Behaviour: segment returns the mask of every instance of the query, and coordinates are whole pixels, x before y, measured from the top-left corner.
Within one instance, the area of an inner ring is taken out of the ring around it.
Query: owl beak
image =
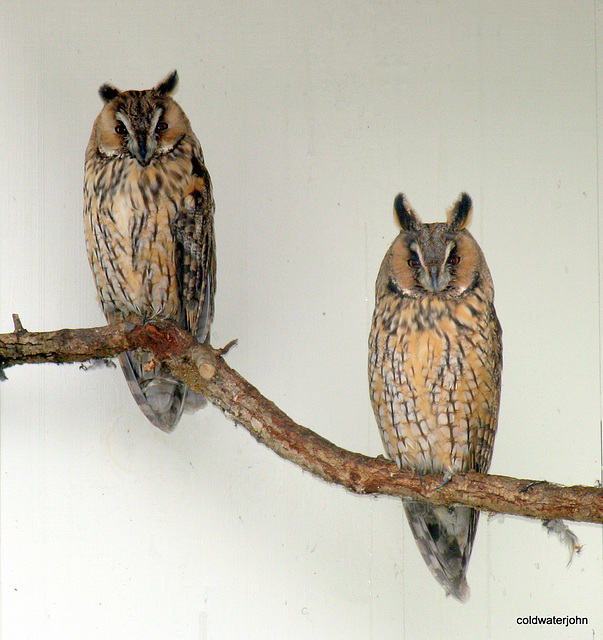
[[[150,158],[152,154],[147,145],[146,135],[140,134],[137,138],[136,153],[135,151],[136,158],[141,165],[146,166],[149,164]]]
[[[432,265],[430,268],[430,277],[431,281],[432,291],[437,292],[440,287],[440,274],[438,265]]]

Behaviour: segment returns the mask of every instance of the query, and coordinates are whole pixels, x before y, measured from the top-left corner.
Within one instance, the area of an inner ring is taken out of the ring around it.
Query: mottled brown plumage
[[[102,85],[100,94],[105,104],[94,124],[85,157],[84,216],[88,254],[103,312],[109,321],[120,316],[135,325],[157,319],[171,319],[192,332],[201,341],[207,340],[214,309],[216,259],[213,224],[214,204],[210,177],[205,166],[201,147],[184,112],[170,96],[178,83],[175,70],[152,90],[122,92],[110,85]],[[128,352],[119,357],[132,392],[141,409],[153,424],[169,432],[175,427],[187,399],[187,387],[142,353]],[[189,401],[193,406],[196,400],[191,392]]]
[[[494,292],[491,276],[481,249],[466,228],[471,215],[472,205],[469,196],[463,193],[450,212],[446,223],[423,224],[401,193],[394,205],[402,229],[385,256],[376,282],[376,301],[369,342],[369,376],[371,400],[386,452],[400,467],[414,469],[419,473],[437,472],[446,476],[470,470],[485,472],[489,469],[498,416],[502,359],[501,330],[493,304]],[[466,507],[435,507],[419,502],[407,502],[405,506],[411,529],[427,565],[449,594],[464,601],[469,592],[465,576],[472,548],[479,512]]]

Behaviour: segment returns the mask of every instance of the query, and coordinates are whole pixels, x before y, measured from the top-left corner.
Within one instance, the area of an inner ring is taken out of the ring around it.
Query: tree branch
[[[229,347],[219,350],[198,343],[185,331],[170,322],[159,322],[129,329],[123,322],[103,327],[35,333],[24,330],[18,318],[14,315],[15,329],[13,333],[0,335],[0,370],[19,364],[46,362],[64,363],[111,357],[124,350],[140,348],[151,352],[157,360],[165,362],[175,376],[188,384],[194,391],[202,393],[228,417],[248,430],[255,438],[269,447],[277,454],[330,483],[338,484],[356,494],[380,494],[404,498],[418,498],[437,505],[462,504],[483,510],[548,520],[558,518],[576,521],[603,523],[603,488],[577,486],[565,487],[545,482],[473,473],[457,474],[443,487],[440,475],[425,475],[421,478],[411,471],[399,470],[394,463],[382,457],[372,458],[340,448],[308,429],[297,424],[226,363],[222,357]]]

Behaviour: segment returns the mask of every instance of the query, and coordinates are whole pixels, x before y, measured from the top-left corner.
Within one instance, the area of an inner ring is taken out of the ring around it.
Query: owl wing
[[[202,344],[210,341],[210,327],[214,313],[214,299],[216,284],[216,254],[213,219],[215,207],[210,176],[204,164],[200,148],[194,152],[190,190],[175,220],[176,267],[179,296],[183,313],[183,324]],[[189,389],[184,404],[184,411],[194,412],[206,405],[205,397]]]
[[[214,309],[216,258],[213,217],[215,208],[210,177],[201,157],[194,156],[193,161],[193,168],[190,191],[184,199],[183,205],[176,216],[174,234],[176,246],[176,267],[179,295],[183,311],[184,326],[201,342],[207,342],[209,338],[210,325],[213,319]]]
[[[494,309],[491,304],[479,327],[479,332],[482,337],[479,341],[474,341],[466,365],[471,371],[475,386],[467,390],[467,394],[474,394],[471,427],[469,434],[469,459],[466,468],[482,473],[487,473],[490,465],[497,426],[501,391],[502,351],[502,330]],[[468,377],[462,384],[467,384]]]

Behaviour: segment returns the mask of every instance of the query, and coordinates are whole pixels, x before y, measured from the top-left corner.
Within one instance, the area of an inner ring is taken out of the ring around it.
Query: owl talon
[[[538,481],[534,481],[530,482],[522,487],[517,491],[520,493],[524,493],[528,491],[535,486],[546,483],[546,481],[542,480]]]
[[[447,485],[451,480],[453,476],[452,474],[445,474],[443,481],[434,489],[436,490],[440,489]]]

